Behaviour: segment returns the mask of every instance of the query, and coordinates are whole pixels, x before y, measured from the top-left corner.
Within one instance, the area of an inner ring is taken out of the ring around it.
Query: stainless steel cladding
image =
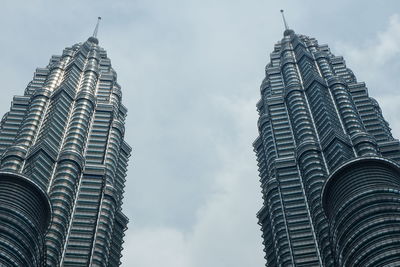
[[[119,266],[120,262],[124,232],[127,227],[128,220],[121,210],[128,159],[132,148],[124,141],[125,130],[124,125],[127,110],[121,102],[121,89],[117,81],[117,75],[113,68],[105,50],[98,45],[98,40],[93,36],[83,43],[76,44],[64,50],[61,56],[53,56],[47,67],[37,69],[23,96],[14,97],[10,111],[5,114],[1,122],[0,137],[1,171],[22,175],[38,187],[33,192],[46,192],[51,203],[51,223],[45,236],[46,252],[46,264],[50,266]]]
[[[286,29],[282,40],[275,45],[270,61],[265,70],[266,76],[261,85],[261,98],[257,105],[259,116],[258,126],[259,136],[253,144],[257,158],[264,203],[257,215],[264,239],[266,266],[378,266],[377,264],[391,259],[391,253],[396,253],[400,257],[400,237],[383,235],[365,235],[366,231],[376,228],[366,226],[373,217],[373,213],[365,212],[353,222],[366,227],[364,232],[359,229],[353,233],[364,235],[366,239],[351,239],[349,225],[339,224],[339,220],[346,220],[348,215],[343,214],[341,209],[350,210],[347,205],[352,201],[358,205],[385,210],[389,210],[383,193],[369,193],[368,185],[386,179],[385,189],[390,191],[399,198],[400,187],[398,181],[400,177],[396,163],[400,162],[400,142],[392,137],[388,124],[384,119],[377,102],[369,96],[365,84],[357,81],[351,70],[347,68],[343,58],[332,54],[327,45],[319,45],[315,38],[297,34],[292,29]],[[348,163],[357,159],[380,158],[375,165],[368,165],[371,171],[363,171],[355,165],[354,176],[346,173],[350,172]],[[392,233],[397,226],[389,221],[389,217],[382,217],[381,223],[376,222],[376,227]],[[380,240],[387,245],[387,249],[376,249],[373,256],[361,260],[365,252],[373,252],[372,245]],[[351,186],[353,179],[360,192],[341,194],[346,186]],[[355,199],[359,194],[378,199],[382,195],[382,202],[367,201]],[[383,168],[379,162],[392,162],[385,164],[387,171],[382,173],[385,178],[374,174]],[[400,214],[393,213],[394,220],[400,220]],[[371,176],[363,180],[360,175]],[[347,252],[360,247],[360,251]],[[373,257],[382,259],[374,262]]]

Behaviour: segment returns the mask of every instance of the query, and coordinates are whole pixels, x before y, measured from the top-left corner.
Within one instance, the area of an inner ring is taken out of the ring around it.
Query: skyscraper
[[[319,45],[316,39],[296,33],[287,27],[285,21],[286,29],[282,40],[276,44],[265,70],[266,76],[261,85],[261,99],[257,104],[259,115],[258,127],[259,136],[253,144],[257,157],[264,204],[257,215],[261,226],[266,262],[266,266],[400,266],[400,164],[400,150],[399,141],[393,138],[388,124],[383,117],[377,101],[369,96],[365,83],[357,81],[351,70],[347,68],[343,58],[332,54],[327,45]]]
[[[21,203],[16,203],[15,218],[10,219],[17,227],[0,224],[0,232],[11,233],[7,238],[0,237],[0,246],[9,248],[9,256],[0,252],[0,263],[21,266],[41,266],[40,262],[46,261],[49,266],[118,266],[120,262],[124,232],[127,226],[128,220],[121,210],[128,159],[132,150],[124,140],[124,125],[127,109],[121,102],[121,88],[117,82],[117,75],[113,68],[105,50],[99,46],[97,35],[98,23],[94,35],[85,42],[65,48],[61,56],[52,56],[48,67],[36,69],[33,80],[28,84],[23,96],[15,96],[12,102],[10,111],[5,114],[0,124],[0,152],[1,156],[0,175],[0,211],[3,209],[3,204],[19,198]],[[6,221],[13,210],[12,206],[5,215],[0,212],[0,218]],[[23,247],[8,246],[10,240]],[[30,250],[21,257],[22,249]],[[27,242],[35,243],[35,247],[30,246]]]

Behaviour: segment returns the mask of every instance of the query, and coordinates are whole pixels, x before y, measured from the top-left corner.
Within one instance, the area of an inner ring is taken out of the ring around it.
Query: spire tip
[[[93,35],[94,38],[97,38],[98,29],[101,18],[99,15],[97,22]]]
[[[285,30],[288,30],[289,28],[285,18],[284,11],[282,8],[280,11],[281,13],[285,28]]]

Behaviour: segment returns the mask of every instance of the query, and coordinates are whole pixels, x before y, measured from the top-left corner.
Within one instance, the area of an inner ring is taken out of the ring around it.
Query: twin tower
[[[0,266],[36,267],[40,266],[119,266],[124,233],[128,220],[121,210],[128,159],[132,150],[124,140],[124,123],[127,110],[121,102],[121,89],[117,82],[117,76],[105,51],[98,44],[98,40],[95,35],[84,42],[65,49],[61,56],[53,56],[47,68],[38,68],[22,96],[15,96],[12,102],[10,111],[5,114],[0,125]]]
[[[343,266],[354,267],[400,266],[400,142],[393,138],[376,100],[368,96],[368,91],[364,83],[357,81],[351,70],[347,68],[343,59],[332,54],[326,45],[319,45],[315,39],[297,33],[287,28],[281,41],[276,44],[271,56],[271,61],[266,67],[266,76],[261,86],[261,99],[257,104],[259,115],[258,126],[259,136],[253,144],[257,156],[264,203],[257,215],[263,234],[267,266]]]

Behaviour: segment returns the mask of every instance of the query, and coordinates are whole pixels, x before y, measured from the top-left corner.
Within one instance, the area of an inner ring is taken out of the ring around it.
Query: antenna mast
[[[282,8],[280,11],[282,16],[285,28],[285,30],[288,30],[289,28],[284,15],[284,11]]]
[[[93,36],[95,38],[97,38],[98,29],[101,18],[102,17],[98,17],[97,23],[94,31]]]

